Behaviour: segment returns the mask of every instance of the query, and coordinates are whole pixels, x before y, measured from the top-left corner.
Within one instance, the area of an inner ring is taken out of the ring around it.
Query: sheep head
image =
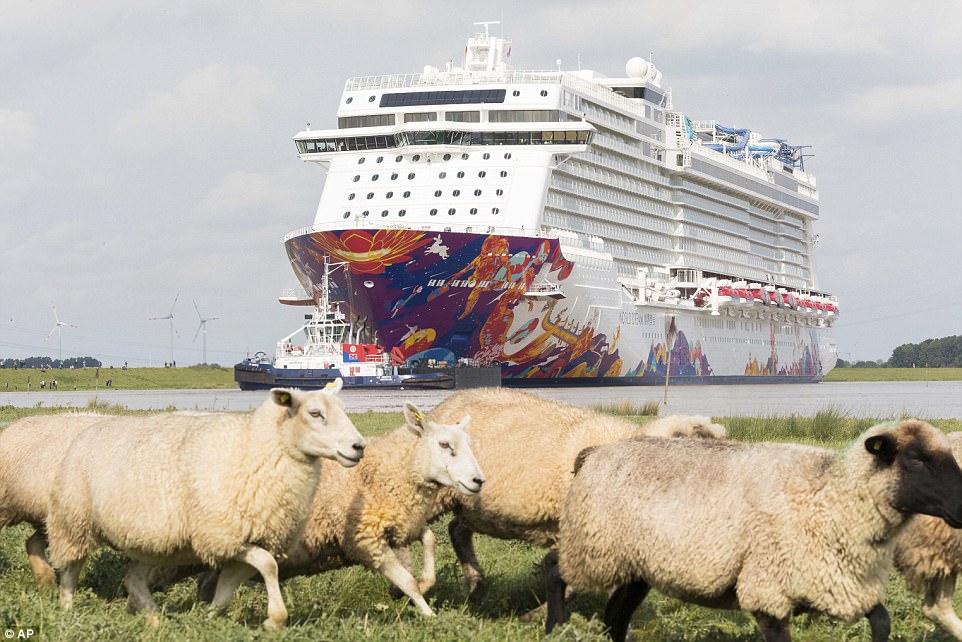
[[[949,440],[944,433],[924,421],[911,419],[895,424],[883,424],[870,431],[864,440],[864,448],[872,456],[877,474],[891,483],[890,506],[903,514],[923,514],[941,518],[953,528],[962,527],[962,473],[952,453]]]
[[[294,447],[306,456],[333,459],[347,468],[356,465],[363,455],[365,445],[362,437],[347,415],[342,401],[336,396],[343,386],[342,380],[338,378],[324,389],[317,391],[303,391],[296,389],[275,388],[270,391],[274,403],[287,409],[287,413],[284,419]]]
[[[484,476],[470,446],[470,439],[464,430],[470,424],[470,415],[465,415],[457,424],[444,424],[431,421],[411,402],[406,402],[404,406],[404,415],[407,428],[420,439],[422,474],[425,479],[443,486],[452,487],[465,494],[473,495],[480,491],[484,482]]]

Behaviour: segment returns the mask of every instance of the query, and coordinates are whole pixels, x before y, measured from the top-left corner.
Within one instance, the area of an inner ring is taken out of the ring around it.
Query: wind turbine
[[[165,316],[161,317],[151,317],[147,320],[162,320],[166,319],[169,320],[170,330],[170,363],[172,367],[174,363],[173,343],[174,335],[173,317],[174,319],[173,311],[180,293],[176,294],[169,313]]]
[[[58,333],[58,343],[59,347],[58,358],[62,362],[62,328],[65,326],[77,328],[77,326],[60,320],[56,309],[55,305],[52,305],[53,312],[55,319],[55,324],[44,340],[49,340],[55,331]]]
[[[197,330],[192,341],[196,341],[199,332],[203,331],[203,338],[202,342],[203,346],[203,365],[207,365],[206,343],[207,327],[207,321],[220,319],[217,317],[203,318],[200,312],[195,300],[193,302],[198,316],[200,320]]]

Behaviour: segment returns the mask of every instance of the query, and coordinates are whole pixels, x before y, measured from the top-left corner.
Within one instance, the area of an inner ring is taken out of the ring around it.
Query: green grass
[[[35,631],[34,640],[291,640],[415,640],[429,642],[471,640],[485,642],[544,639],[543,621],[522,622],[519,616],[537,605],[543,592],[540,564],[544,551],[523,543],[476,536],[476,549],[488,579],[488,593],[480,606],[467,605],[460,570],[448,540],[446,517],[433,526],[438,540],[437,585],[427,596],[438,617],[424,620],[406,599],[395,601],[388,596],[387,581],[360,566],[286,581],[281,586],[291,619],[286,630],[268,634],[259,628],[266,615],[266,594],[261,584],[243,585],[223,615],[211,615],[205,606],[194,603],[194,582],[186,580],[154,594],[163,611],[159,626],[151,627],[145,616],[125,613],[126,598],[121,583],[126,559],[104,548],[88,560],[72,612],[61,611],[54,592],[36,588],[22,546],[31,529],[21,526],[0,530],[0,628],[29,627]],[[752,618],[744,613],[713,610],[688,605],[653,592],[632,619],[633,639],[647,641],[744,642],[760,640]],[[843,446],[876,420],[851,416],[830,407],[813,417],[715,417],[726,425],[734,439],[749,441],[791,440],[834,447]],[[892,617],[892,640],[940,642],[952,639],[921,614],[921,597],[907,591],[900,577],[892,575],[885,604]],[[550,640],[596,642],[607,640],[598,619],[604,607],[604,596],[585,594],[574,599],[572,620],[551,635]],[[793,618],[792,635],[797,642],[834,642],[838,640],[867,640],[870,632],[864,618],[850,626],[826,618],[802,616]],[[364,412],[350,415],[363,434],[381,434],[402,423],[401,413]],[[931,421],[945,431],[962,430],[962,419]],[[52,411],[44,408],[27,410],[28,415]]]
[[[104,389],[110,379],[112,388],[128,390],[181,389],[218,389],[237,388],[233,375],[233,369],[217,366],[191,366],[178,368],[99,368],[99,376],[96,368],[61,369],[48,369],[44,372],[38,369],[22,369],[0,368],[0,391],[17,391],[40,391],[40,381],[56,380],[60,391]]]
[[[962,368],[835,368],[822,380],[826,382],[868,382],[891,381],[962,381]]]

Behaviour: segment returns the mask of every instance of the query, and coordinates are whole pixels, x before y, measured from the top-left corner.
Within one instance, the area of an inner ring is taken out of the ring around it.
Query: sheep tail
[[[597,446],[590,446],[580,451],[576,457],[574,464],[573,472],[576,476],[578,472],[579,472],[586,460],[589,455],[595,450],[596,450]]]

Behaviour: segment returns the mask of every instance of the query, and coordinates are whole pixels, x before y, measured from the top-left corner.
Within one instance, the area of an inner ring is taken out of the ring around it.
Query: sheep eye
[[[317,410],[311,410],[309,413],[311,417],[324,419],[323,418],[323,414],[321,411]]]
[[[439,441],[439,446],[444,449],[450,449],[450,443],[446,441],[441,441],[440,443]]]

